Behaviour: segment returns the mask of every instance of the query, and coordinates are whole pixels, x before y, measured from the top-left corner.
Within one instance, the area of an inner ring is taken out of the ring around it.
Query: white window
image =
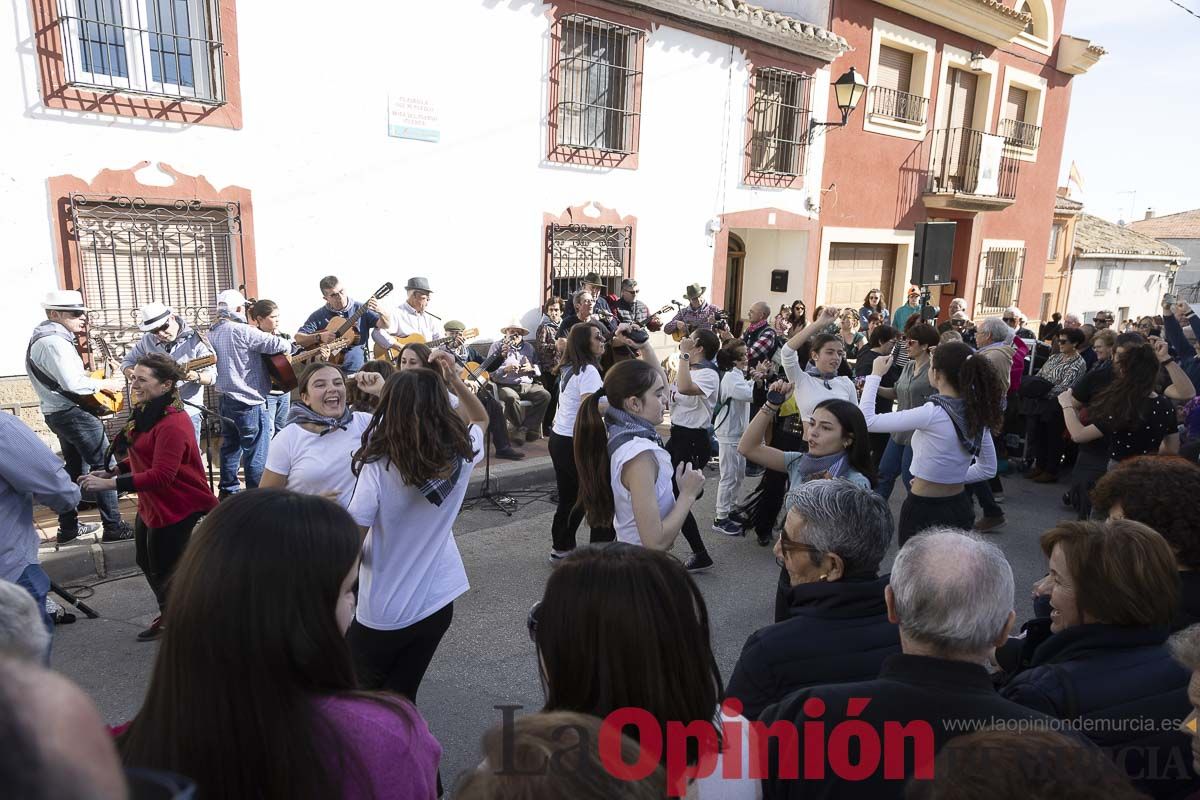
[[[1041,127],[1047,91],[1047,81],[1044,77],[1006,66],[1003,90],[1004,105],[996,133],[1004,136],[1007,146],[1014,148],[1017,156],[1028,161],[1035,160],[1040,141]]]
[[[1058,258],[1059,254],[1059,244],[1064,228],[1063,223],[1054,223],[1051,229],[1048,249],[1047,260],[1052,261]]]
[[[874,19],[871,59],[867,77],[869,85],[864,126],[866,131],[917,140],[924,137],[929,115],[929,99],[931,95],[936,47],[935,39],[898,26],[888,20]]]
[[[1117,269],[1117,263],[1114,261],[1105,261],[1101,263],[1097,282],[1096,293],[1106,292],[1112,288],[1112,283],[1113,277]]]
[[[1050,55],[1054,25],[1053,8],[1050,0],[1020,0],[1015,7],[1018,12],[1029,14],[1030,20],[1023,31],[1014,40],[1030,49],[1046,55]]]
[[[207,102],[223,102],[222,54],[217,0],[61,0],[59,21],[66,59],[69,84]]]

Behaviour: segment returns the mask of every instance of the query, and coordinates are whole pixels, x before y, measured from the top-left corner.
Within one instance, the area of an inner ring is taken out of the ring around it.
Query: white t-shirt
[[[720,380],[718,371],[708,368],[690,368],[690,376],[694,384],[702,390],[703,395],[685,395],[675,392],[671,412],[671,425],[695,429],[707,429],[711,424],[711,417]]]
[[[782,364],[788,381],[793,384],[795,397],[801,419],[808,420],[818,404],[829,399],[843,399],[858,404],[858,394],[853,380],[845,376],[837,376],[829,381],[829,388],[825,388],[825,382],[817,377],[806,373],[799,363],[797,351],[785,344],[780,350]]]
[[[363,546],[356,619],[363,625],[378,630],[395,630],[408,627],[442,609],[469,588],[465,568],[454,538],[452,527],[461,507],[471,475],[471,468],[484,457],[483,431],[476,425],[471,425],[468,432],[475,455],[469,464],[465,463],[453,488],[441,505],[433,505],[416,487],[405,484],[395,468],[388,468],[387,460],[364,464],[348,510],[359,525],[370,528]]]
[[[719,753],[712,773],[691,783],[686,794],[687,800],[756,800],[762,797],[762,782],[750,777],[751,762],[750,737],[750,722],[742,715],[730,716],[721,711],[720,716],[721,722],[731,730],[740,730],[740,758],[741,778],[725,778],[723,774],[724,753]]]
[[[610,459],[610,471],[611,485],[614,498],[614,525],[617,540],[638,545],[642,544],[633,511],[631,493],[622,482],[622,471],[625,465],[640,453],[650,451],[654,453],[658,468],[655,486],[660,518],[665,518],[674,506],[675,500],[672,482],[673,472],[669,454],[651,439],[634,438],[622,445]]]
[[[265,469],[286,477],[288,489],[305,494],[321,494],[331,491],[338,491],[338,503],[347,508],[357,480],[351,471],[351,458],[361,445],[361,436],[373,417],[369,413],[355,412],[345,430],[335,429],[323,435],[308,431],[299,423],[289,424],[277,433],[270,443]]]
[[[594,393],[603,387],[603,380],[598,370],[590,365],[585,365],[582,371],[572,375],[570,379],[560,393],[556,412],[553,422],[553,432],[561,436],[573,437],[575,423],[583,395]]]

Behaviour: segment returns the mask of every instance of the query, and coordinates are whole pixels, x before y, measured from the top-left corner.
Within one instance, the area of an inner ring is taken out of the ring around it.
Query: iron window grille
[[[1006,308],[1017,304],[1020,293],[1025,257],[1025,248],[993,248],[984,251],[981,259],[976,304],[976,316],[1000,315]]]
[[[219,0],[57,0],[59,33],[61,37],[67,82],[74,86],[191,101],[216,105],[224,104],[223,44],[220,39]]]
[[[549,267],[547,297],[558,297],[570,302],[571,295],[580,287],[581,279],[593,271],[599,275],[608,292],[615,293],[621,278],[628,277],[631,258],[632,226],[591,226],[575,224],[568,225],[550,224],[546,230],[546,247]]]
[[[555,67],[557,100],[554,112],[557,125],[556,146],[570,149],[594,149],[617,154],[631,154],[636,151],[636,132],[639,115],[637,89],[641,74],[638,55],[642,31],[582,15],[575,14],[564,17],[559,24],[559,53]]]
[[[756,70],[753,115],[751,153],[751,170],[758,173],[796,177],[803,174],[810,115],[808,100],[811,77],[774,68]]]
[[[169,306],[194,328],[204,331],[211,325],[218,292],[244,283],[244,275],[240,203],[207,206],[195,199],[169,199],[71,193],[69,197],[70,237],[85,302],[92,310],[88,316],[89,332],[102,334],[116,358],[121,359],[143,334],[137,327],[139,306],[154,300]],[[120,427],[127,413],[105,418],[110,431]],[[211,387],[206,392],[205,406],[215,407]],[[98,363],[99,354],[95,345],[90,345],[92,364]]]

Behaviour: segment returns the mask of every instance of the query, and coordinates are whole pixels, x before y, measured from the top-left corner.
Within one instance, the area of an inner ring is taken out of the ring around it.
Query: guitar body
[[[485,383],[491,378],[487,371],[480,369],[481,365],[475,361],[465,362],[464,368],[460,372],[460,379],[465,383],[474,380]]]
[[[345,357],[344,352],[355,345],[358,341],[357,327],[360,319],[367,310],[365,302],[352,314],[348,317],[333,316],[319,333],[333,333],[335,338],[325,345],[330,349],[329,362],[336,364],[341,364]],[[393,291],[394,285],[390,282],[386,282],[372,294],[371,298],[378,300],[386,296]]]
[[[264,356],[267,368],[275,388],[285,391],[290,391],[298,386],[298,378],[290,358],[284,353]]]
[[[86,411],[97,416],[108,416],[119,412],[125,407],[125,399],[124,392],[117,392],[102,390],[90,395],[76,395],[75,399],[78,405]],[[90,371],[89,376],[97,380],[104,380],[111,377],[108,365],[112,360],[111,350],[107,342],[97,334],[93,334],[89,337],[94,340],[106,365],[103,369]]]
[[[373,357],[377,359],[385,359],[393,363],[399,359],[401,351],[406,345],[414,343],[427,345],[431,350],[453,341],[456,337],[448,336],[428,341],[422,334],[414,333],[402,338],[395,338],[393,344],[386,350],[376,342],[373,351]],[[479,331],[476,327],[461,332],[461,337],[466,340],[475,338],[479,336]]]

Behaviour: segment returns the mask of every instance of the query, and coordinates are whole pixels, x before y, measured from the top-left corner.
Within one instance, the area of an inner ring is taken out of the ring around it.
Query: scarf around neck
[[[971,456],[978,456],[981,450],[983,434],[983,429],[977,432],[973,438],[968,435],[969,428],[966,417],[965,408],[965,402],[960,398],[953,398],[938,394],[929,397],[929,402],[943,409],[947,414],[951,421],[960,444]]]
[[[124,460],[137,435],[148,431],[167,414],[167,408],[174,408],[180,411],[185,411],[176,388],[154,399],[135,405],[125,425],[114,438],[109,450],[109,456],[116,456],[118,460]]]
[[[78,343],[76,337],[67,330],[61,323],[47,319],[38,324],[34,330],[30,342],[31,345],[38,340],[51,336],[57,336],[68,341],[74,346]]]
[[[802,455],[797,468],[803,482],[813,479],[815,475],[827,472],[833,478],[843,477],[849,470],[849,464],[846,452],[844,450],[825,456],[813,456],[807,453]]]
[[[831,373],[824,373],[819,370],[815,364],[810,363],[805,369],[805,373],[814,376],[821,380],[825,389],[829,390],[832,388],[830,382],[838,376],[838,373],[835,371]]]
[[[285,425],[308,423],[324,427],[319,435],[322,436],[336,429],[346,430],[353,416],[353,409],[347,404],[341,416],[336,418],[320,415],[304,403],[298,402],[291,406],[290,412]]]
[[[619,448],[633,439],[640,438],[651,440],[659,447],[664,447],[662,440],[652,424],[646,420],[619,409],[610,406],[604,414],[608,437],[608,451],[610,458],[616,453]]]

